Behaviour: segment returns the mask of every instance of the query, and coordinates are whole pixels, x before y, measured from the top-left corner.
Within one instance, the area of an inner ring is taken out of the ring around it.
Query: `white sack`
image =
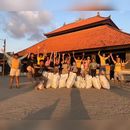
[[[81,76],[77,76],[77,77],[74,84],[76,88],[80,88],[81,86],[80,87],[80,82]]]
[[[86,75],[85,78],[86,83],[86,87],[87,89],[92,88],[92,76],[88,75]]]
[[[48,72],[44,71],[43,71],[42,75],[47,78],[48,78]]]
[[[85,88],[86,87],[86,83],[85,78],[81,77],[80,80],[80,85],[79,83],[80,87],[79,85],[80,88]]]
[[[110,85],[108,80],[107,79],[104,75],[100,75],[99,77],[101,85],[104,89],[110,89]]]
[[[85,88],[86,86],[86,82],[84,78],[80,76],[77,76],[75,83],[75,87],[78,88]]]
[[[54,74],[52,73],[48,73],[48,80],[46,86],[46,88],[50,88],[52,84]]]
[[[68,88],[72,88],[73,84],[74,85],[76,77],[76,73],[71,72],[70,71],[69,76],[66,83],[66,87]]]
[[[36,87],[35,86],[36,90],[43,90],[44,88],[44,81],[40,82]]]
[[[61,74],[59,82],[59,88],[61,88],[66,87],[66,83],[68,76],[68,74]]]
[[[93,87],[97,89],[101,89],[101,85],[100,82],[99,77],[93,77],[92,80]]]
[[[51,87],[55,89],[58,88],[60,76],[58,72],[57,74],[54,74],[53,77],[52,83]]]

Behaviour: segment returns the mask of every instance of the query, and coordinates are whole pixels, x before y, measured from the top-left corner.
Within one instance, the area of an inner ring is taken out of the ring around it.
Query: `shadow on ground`
[[[130,89],[121,88],[120,86],[120,88],[118,87],[112,86],[111,92],[112,92],[120,96],[125,97],[130,99]]]
[[[89,120],[90,118],[86,109],[85,108],[80,95],[80,91],[79,90],[75,88],[76,89],[72,89],[71,92],[71,105],[69,114],[65,115],[65,119],[72,120]]]
[[[84,130],[89,129],[92,127],[90,126],[85,126],[84,123],[81,122],[84,120],[89,120],[90,118],[87,111],[84,106],[80,95],[80,91],[77,89],[72,89],[71,92],[71,96],[70,94],[71,99],[71,103],[70,112],[68,113],[66,113],[65,118],[63,120],[55,121],[57,120],[52,121],[52,120],[48,123],[51,124],[47,127],[51,130]],[[13,125],[12,124],[9,130],[17,130],[17,129],[21,130],[25,129],[26,130],[41,130],[46,127],[45,126],[44,123],[46,124],[46,120],[50,120],[52,115],[56,108],[60,100],[61,99],[57,99],[53,104],[48,107],[44,108],[39,111],[38,112],[29,114],[27,117],[25,117],[22,123],[18,123]],[[41,122],[43,122],[42,125],[41,124]],[[39,129],[40,127],[41,126],[41,129]]]
[[[71,99],[71,103],[70,112],[65,114],[63,118],[65,120],[89,120],[90,118],[87,111],[84,106],[80,95],[80,91],[77,89],[72,89],[71,92],[71,96],[70,94]],[[53,103],[53,104],[48,107],[44,108],[39,111],[38,112],[29,114],[25,119],[26,120],[50,120],[52,115],[56,108],[60,100],[59,98],[58,100]]]
[[[48,107],[44,108],[39,111],[38,112],[29,114],[28,116],[23,119],[26,120],[50,120],[52,115],[56,108],[60,100],[58,100],[60,99],[56,100],[53,104]]]
[[[6,87],[7,88],[2,88],[2,90],[0,92],[0,101],[1,101],[12,98],[21,94],[24,94],[30,91],[33,91],[34,89],[34,85],[30,85],[25,87],[21,86],[22,87],[18,89],[16,88],[10,89]]]

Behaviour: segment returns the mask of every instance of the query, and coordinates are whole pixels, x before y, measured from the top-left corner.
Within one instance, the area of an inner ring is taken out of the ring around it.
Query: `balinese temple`
[[[86,19],[81,19],[69,24],[65,24],[61,27],[51,32],[44,34],[47,38],[44,40],[35,45],[20,52],[19,53],[20,55],[24,55],[27,51],[35,53],[39,52],[36,50],[39,49],[42,54],[45,49],[48,53],[53,52],[70,52],[74,51],[78,53],[76,54],[82,54],[80,53],[84,52],[89,55],[91,54],[96,55],[99,50],[101,50],[107,54],[111,52],[118,54],[124,59],[130,59],[130,34],[124,32],[120,30],[118,26],[112,21],[111,16],[107,17],[102,17],[98,12],[97,16]],[[126,66],[129,67],[130,65]]]

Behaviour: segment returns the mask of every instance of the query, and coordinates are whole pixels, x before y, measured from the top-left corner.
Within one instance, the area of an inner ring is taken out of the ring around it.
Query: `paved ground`
[[[13,90],[8,89],[8,77],[0,77],[0,120],[41,120],[60,119],[79,120],[83,120],[112,119],[126,119],[130,118],[130,90],[129,86],[121,88],[122,87],[112,85],[111,90],[107,90],[101,89],[103,90],[89,89],[90,90],[82,89],[65,89],[67,88],[59,89],[55,89],[57,90],[51,89],[45,90],[41,92],[35,91],[33,88],[35,84],[29,83],[26,78],[22,78],[21,84],[21,88],[19,89],[14,88]]]

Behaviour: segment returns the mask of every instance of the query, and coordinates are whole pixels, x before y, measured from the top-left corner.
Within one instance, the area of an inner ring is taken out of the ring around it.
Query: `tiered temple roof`
[[[61,52],[83,50],[91,50],[103,48],[114,47],[121,47],[130,46],[130,34],[125,33],[121,31],[111,19],[111,17],[102,17],[98,14],[97,16],[93,17],[83,20],[79,20],[73,23],[68,24],[61,27],[49,33],[48,33],[44,35],[48,38],[47,39],[42,41],[35,45],[20,52],[19,53],[21,56],[29,51],[30,52],[37,53],[37,49],[39,48],[39,52],[41,52],[41,54],[44,50],[48,52]]]

